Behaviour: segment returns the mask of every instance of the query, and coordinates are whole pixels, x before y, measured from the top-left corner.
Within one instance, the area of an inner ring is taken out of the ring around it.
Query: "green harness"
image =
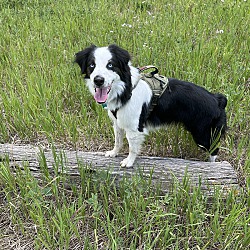
[[[164,76],[158,74],[158,68],[152,65],[148,65],[141,68],[139,68],[140,72],[141,76],[141,79],[147,82],[152,90],[153,94],[151,104],[149,108],[149,115],[151,112],[157,104],[158,102],[158,100],[162,95],[168,86],[168,78]],[[141,73],[142,72],[151,68],[155,69],[155,70],[149,73]]]

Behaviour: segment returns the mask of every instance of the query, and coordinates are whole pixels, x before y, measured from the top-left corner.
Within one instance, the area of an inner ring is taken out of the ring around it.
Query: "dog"
[[[202,87],[198,86],[193,83],[172,78],[168,78],[168,87],[157,100],[157,104],[152,111],[150,109],[153,96],[152,90],[147,82],[141,78],[140,72],[138,68],[132,66],[131,61],[131,57],[128,51],[114,44],[104,47],[98,47],[93,45],[75,54],[75,62],[81,67],[81,73],[85,75],[85,80],[88,87],[97,102],[106,106],[109,116],[113,122],[115,138],[115,144],[113,150],[106,152],[105,157],[116,157],[123,146],[124,132],[129,144],[129,152],[128,157],[121,161],[121,167],[131,167],[140,151],[143,142],[146,135],[152,130],[164,125],[181,123],[192,135],[196,144],[210,153],[209,158],[211,162],[215,161],[219,148],[215,147],[211,150],[214,138],[220,139],[225,133],[227,126],[225,108],[227,104],[227,99],[224,95],[211,93]]]

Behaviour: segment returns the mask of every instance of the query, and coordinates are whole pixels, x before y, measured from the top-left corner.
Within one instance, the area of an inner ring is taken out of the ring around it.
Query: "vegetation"
[[[247,249],[250,245],[249,187],[250,183],[250,126],[249,121],[250,91],[249,40],[250,34],[249,1],[240,0],[210,1],[137,0],[73,1],[1,0],[0,8],[0,143],[31,143],[45,146],[55,144],[62,147],[104,151],[111,148],[113,144],[112,126],[102,107],[97,104],[88,92],[78,68],[73,63],[75,53],[91,44],[102,46],[115,43],[130,51],[135,66],[154,64],[159,68],[161,74],[194,82],[213,92],[221,92],[228,97],[227,113],[229,130],[225,139],[221,144],[220,159],[229,161],[237,171],[242,189],[238,192],[230,190],[227,197],[222,197],[219,190],[215,190],[213,197],[207,197],[199,187],[193,188],[190,195],[191,184],[187,175],[183,183],[174,183],[168,194],[161,194],[160,187],[152,188],[151,182],[143,179],[140,174],[132,179],[124,178],[118,188],[107,173],[90,173],[86,167],[79,164],[81,175],[79,183],[75,183],[64,173],[51,175],[46,170],[46,161],[42,158],[40,164],[45,176],[41,181],[34,178],[27,167],[24,172],[18,169],[14,172],[8,159],[2,159],[0,165],[0,249],[66,249]],[[144,146],[143,153],[147,154],[198,159],[204,160],[206,156],[194,143],[189,133],[180,126],[159,131],[149,136]]]

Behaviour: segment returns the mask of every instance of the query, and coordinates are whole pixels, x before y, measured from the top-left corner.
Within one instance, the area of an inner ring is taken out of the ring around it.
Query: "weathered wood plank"
[[[62,165],[66,166],[67,172],[71,175],[79,175],[78,168],[79,162],[86,165],[94,170],[99,170],[110,171],[111,175],[119,179],[125,174],[128,175],[132,175],[136,173],[135,169],[139,167],[143,170],[143,174],[146,178],[150,173],[153,168],[153,183],[162,183],[162,186],[165,191],[169,188],[170,183],[176,178],[181,182],[187,170],[191,183],[194,185],[198,185],[201,177],[202,183],[202,189],[207,190],[214,186],[218,186],[225,191],[229,189],[238,187],[237,176],[233,168],[229,163],[224,161],[215,163],[185,160],[183,159],[142,156],[138,158],[133,168],[121,168],[119,164],[124,157],[123,155],[115,158],[105,158],[104,153],[96,152],[88,152],[68,150],[59,151],[55,156],[51,150],[46,149],[42,151],[46,159],[48,167],[52,169],[53,163],[54,165],[56,160],[63,161]],[[31,170],[36,176],[40,176],[39,161],[39,157],[41,157],[41,148],[29,145],[0,144],[0,157],[6,157],[7,154],[12,163],[22,166],[23,162],[28,162]]]

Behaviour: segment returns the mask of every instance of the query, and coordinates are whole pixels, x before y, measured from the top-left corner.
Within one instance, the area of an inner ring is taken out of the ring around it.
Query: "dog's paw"
[[[105,157],[116,157],[118,153],[116,152],[118,151],[112,150],[111,151],[107,151],[105,154]]]
[[[128,156],[127,159],[126,157],[123,161],[122,160],[120,164],[121,166],[122,167],[132,167],[134,162],[134,160],[130,160]]]
[[[209,158],[209,162],[215,162],[216,161],[217,155],[212,155],[214,156],[210,155]]]

